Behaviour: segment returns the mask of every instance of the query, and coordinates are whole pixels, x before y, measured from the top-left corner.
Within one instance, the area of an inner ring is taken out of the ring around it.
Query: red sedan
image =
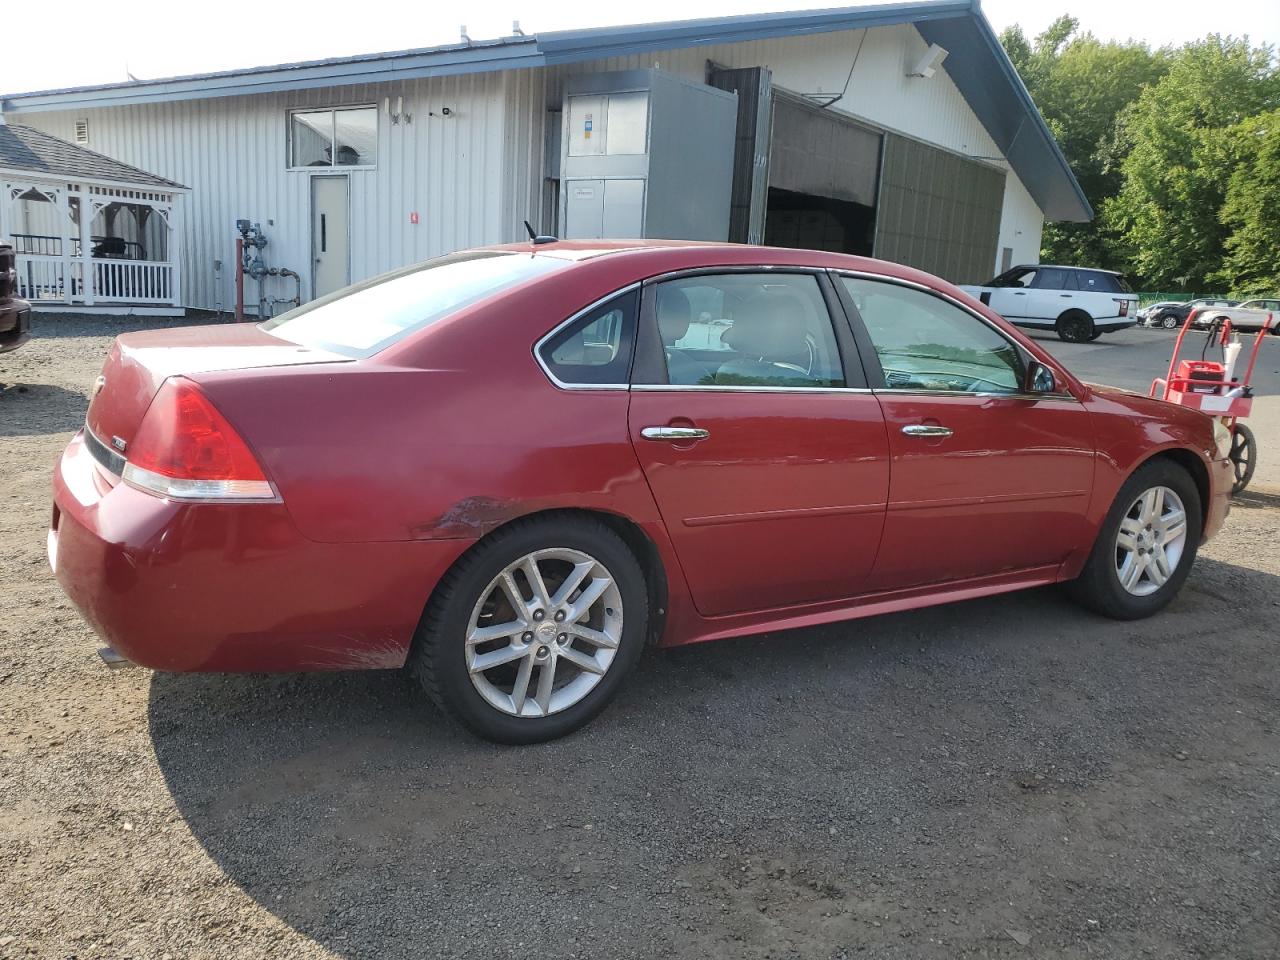
[[[884,262],[809,251],[661,242],[565,242],[490,248],[451,255],[358,284],[263,324],[198,327],[121,336],[104,366],[85,422],[58,464],[48,553],[62,587],[118,656],[154,669],[176,671],[291,671],[408,667],[436,702],[485,738],[522,743],[557,737],[585,723],[610,700],[648,642],[673,645],[848,619],[1061,582],[1097,612],[1122,619],[1149,616],[1168,604],[1185,581],[1200,543],[1223,524],[1232,477],[1228,433],[1206,415],[1128,393],[1086,385],[989,309],[937,278]]]

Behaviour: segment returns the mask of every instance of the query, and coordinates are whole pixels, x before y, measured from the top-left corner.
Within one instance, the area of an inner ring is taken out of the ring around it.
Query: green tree
[[[1214,278],[1227,289],[1242,297],[1280,295],[1280,109],[1275,109],[1243,121],[1231,130],[1227,143],[1235,165],[1228,182],[1220,219],[1224,227],[1230,232],[1226,242],[1227,256]]]
[[[1270,47],[1252,47],[1247,41],[1215,36],[1184,46],[1171,57],[1167,74],[1146,88],[1118,117],[1115,147],[1123,180],[1118,194],[1103,203],[1105,225],[1116,247],[1129,260],[1131,270],[1145,283],[1164,288],[1205,289],[1211,280],[1222,280],[1222,260],[1232,229],[1222,215],[1228,188],[1241,157],[1241,137],[1232,130],[1257,114],[1280,106],[1280,75],[1273,65]]]
[[[1088,32],[1077,37],[1078,21],[1069,15],[1057,19],[1031,44],[1017,25],[1002,32],[1001,41],[1066,156],[1096,214],[1093,223],[1046,223],[1041,256],[1047,261],[1085,264],[1125,269],[1124,252],[1116,249],[1106,223],[1105,203],[1121,189],[1122,178],[1118,165],[1123,156],[1115,138],[1116,118],[1148,86],[1161,78],[1169,68],[1169,52],[1152,50],[1142,42],[1103,42]]]

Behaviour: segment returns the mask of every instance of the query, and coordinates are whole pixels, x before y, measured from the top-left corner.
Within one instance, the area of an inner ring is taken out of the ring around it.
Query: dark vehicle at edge
[[[30,338],[30,303],[12,296],[17,287],[14,248],[9,244],[0,242],[0,353],[15,350]]]

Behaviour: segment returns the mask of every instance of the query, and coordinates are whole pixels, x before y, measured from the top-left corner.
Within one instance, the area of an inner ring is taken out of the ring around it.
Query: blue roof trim
[[[538,34],[539,46],[550,64],[701,45],[745,42],[787,36],[799,36],[884,26],[971,14],[975,8],[972,0],[911,0],[904,2],[810,11],[759,14],[637,25],[613,28],[598,28]]]
[[[342,58],[336,58],[152,80],[135,81],[37,92],[0,95],[0,105],[6,113],[109,107],[152,102],[166,102],[257,94],[293,89],[307,89],[502,70],[543,65],[545,61],[537,47],[536,37],[517,37],[498,40]]]
[[[355,57],[338,58],[174,78],[0,96],[0,106],[7,113],[93,108],[253,94],[536,67],[680,48],[912,23],[927,42],[940,44],[951,53],[943,67],[1048,219],[1087,222],[1094,214],[1066,160],[979,6],[978,0],[911,0],[838,9],[764,14],[558,32]]]
[[[1094,212],[1060,148],[987,20],[975,10],[975,15],[915,25],[925,41],[939,44],[951,51],[944,68],[1041,209],[1047,219],[1080,222],[1092,220]],[[992,67],[1005,82],[992,84]]]

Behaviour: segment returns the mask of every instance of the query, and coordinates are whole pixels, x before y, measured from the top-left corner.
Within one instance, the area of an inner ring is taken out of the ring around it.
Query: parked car
[[[1139,326],[1159,326],[1157,318],[1165,308],[1179,306],[1184,301],[1157,301],[1139,310],[1137,314]]]
[[[1193,327],[1203,329],[1220,320],[1229,320],[1233,330],[1241,332],[1254,332],[1268,327],[1273,335],[1280,335],[1280,299],[1255,299],[1240,303],[1233,307],[1210,307],[1199,311],[1192,322]]]
[[[1219,298],[1198,298],[1187,302],[1167,306],[1154,316],[1154,325],[1170,329],[1179,328],[1184,324],[1190,312],[1195,311],[1199,312],[1207,308],[1229,308],[1238,305],[1239,301]]]
[[[1097,339],[1102,334],[1133,326],[1137,321],[1138,299],[1120,273],[1098,269],[1047,265],[1021,265],[1007,271],[981,286],[964,286],[960,287],[986,304],[1011,323],[1026,328],[1055,330],[1061,340],[1071,342],[1083,342]]]
[[[10,244],[0,242],[0,353],[16,350],[30,338],[30,305],[27,301],[16,298],[17,284],[14,249]]]
[[[874,615],[1051,583],[1067,583],[1078,601],[1112,618],[1143,618],[1163,608],[1183,585],[1200,543],[1224,522],[1232,479],[1227,430],[1201,412],[1082,382],[993,311],[938,278],[887,262],[805,250],[650,241],[577,241],[465,251],[366,281],[266,322],[124,334],[113,345],[85,422],[56,467],[48,556],[64,591],[119,658],[164,671],[288,671],[407,667],[434,700],[480,735],[507,743],[546,740],[582,726],[610,700],[648,642],[675,645]]]

